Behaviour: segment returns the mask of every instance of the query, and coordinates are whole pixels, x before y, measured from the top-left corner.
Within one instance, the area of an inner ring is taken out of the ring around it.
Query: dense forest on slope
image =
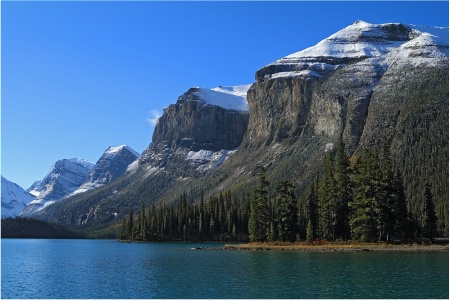
[[[393,164],[402,172],[405,182],[405,190],[410,211],[416,219],[421,219],[424,204],[425,180],[431,183],[431,191],[434,197],[438,219],[438,230],[448,237],[449,231],[449,192],[448,188],[449,152],[448,110],[449,88],[449,76],[448,69],[437,69],[426,72],[423,76],[429,80],[425,81],[421,78],[409,78],[411,82],[402,82],[392,91],[393,98],[400,99],[406,107],[400,114],[398,121],[398,126],[392,142]]]
[[[424,193],[420,195],[423,205],[418,215],[413,213],[408,203],[401,172],[393,166],[389,149],[386,145],[382,152],[375,150],[364,150],[354,166],[350,166],[350,161],[345,152],[345,146],[341,138],[338,148],[327,151],[324,162],[324,174],[311,185],[306,196],[300,198],[296,196],[294,186],[290,180],[282,180],[277,183],[274,193],[270,193],[270,183],[266,177],[264,168],[260,167],[258,183],[252,194],[233,194],[229,191],[223,192],[205,202],[202,196],[196,203],[187,200],[186,193],[182,194],[175,205],[162,204],[159,208],[154,204],[135,213],[131,210],[128,218],[124,218],[119,234],[121,240],[162,241],[172,240],[185,241],[268,241],[325,240],[358,240],[364,242],[426,240],[432,241],[435,237],[446,234],[438,226],[434,196],[432,190],[433,183],[424,179],[421,183]]]
[[[78,233],[71,231],[67,229],[63,226],[58,224],[53,223],[49,223],[44,221],[31,218],[16,217],[14,218],[9,217],[1,220],[1,237],[4,238],[84,238],[84,236]]]

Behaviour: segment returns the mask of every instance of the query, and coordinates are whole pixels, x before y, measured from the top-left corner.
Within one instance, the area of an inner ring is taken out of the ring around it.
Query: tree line
[[[437,234],[437,218],[430,183],[424,178],[424,206],[420,215],[413,215],[409,208],[400,171],[393,168],[389,147],[385,146],[381,152],[376,149],[363,150],[355,165],[352,167],[341,136],[337,149],[326,151],[323,174],[314,181],[303,197],[297,197],[294,184],[288,180],[279,181],[272,192],[271,185],[266,176],[264,167],[259,167],[258,184],[252,194],[242,193],[238,196],[229,191],[225,191],[204,201],[203,194],[197,202],[187,201],[186,193],[181,194],[175,204],[152,205],[137,212],[130,211],[128,218],[124,218],[119,235],[121,240],[162,241],[249,241],[265,242],[270,241],[325,240],[329,241],[344,240],[356,240],[366,242],[419,240],[425,238],[431,241]]]
[[[188,202],[186,193],[181,194],[177,202],[173,205],[168,205],[164,204],[158,207],[153,203],[147,210],[143,205],[141,210],[135,214],[131,210],[128,217],[123,220],[119,238],[123,240],[152,241],[233,241],[237,240],[246,241],[248,234],[249,197],[245,195],[241,197],[232,196],[231,192],[225,191],[216,196],[210,197],[209,201],[205,201],[203,195],[198,203]]]
[[[85,238],[82,234],[72,231],[59,224],[47,222],[41,220],[25,217],[6,217],[1,220],[1,237],[4,238],[65,238],[69,239],[76,238]]]

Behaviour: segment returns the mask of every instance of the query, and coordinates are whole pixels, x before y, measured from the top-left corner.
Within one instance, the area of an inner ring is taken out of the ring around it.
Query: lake
[[[197,247],[216,247],[221,245],[215,244],[152,243],[122,243],[110,240],[1,239],[1,298],[216,298],[445,298],[449,298],[449,252],[326,252],[200,250],[190,249]]]

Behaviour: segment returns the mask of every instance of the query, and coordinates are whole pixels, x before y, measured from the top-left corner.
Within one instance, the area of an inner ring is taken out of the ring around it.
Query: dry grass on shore
[[[227,244],[222,248],[230,250],[275,250],[300,251],[323,252],[347,252],[370,251],[448,251],[449,249],[448,245],[428,244],[419,244],[415,243],[401,244],[375,243],[347,242],[315,242],[311,243],[305,242],[297,242],[293,243],[287,242],[282,242],[260,243],[251,242],[246,244]]]

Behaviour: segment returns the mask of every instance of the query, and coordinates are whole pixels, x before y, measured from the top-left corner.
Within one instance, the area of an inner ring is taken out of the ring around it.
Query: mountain
[[[59,160],[52,166],[47,174],[42,181],[35,182],[28,191],[30,193],[37,197],[27,205],[20,215],[24,216],[29,215],[36,211],[40,210],[49,205],[61,199],[76,190],[85,182],[94,166],[92,163],[82,159],[75,158],[71,159],[63,159]]]
[[[233,87],[220,87],[212,89],[200,88],[192,88],[178,98],[175,104],[170,105],[164,109],[164,113],[159,119],[154,132],[150,146],[143,152],[138,164],[152,170],[167,168],[183,176],[188,174],[182,174],[180,166],[186,165],[189,170],[211,169],[223,162],[241,143],[247,128],[249,114],[246,93],[250,85],[242,85]]]
[[[14,217],[18,215],[25,207],[28,203],[32,201],[35,197],[16,184],[8,180],[1,176],[1,215],[2,219],[6,217]]]
[[[314,46],[287,56],[256,71],[256,81],[249,93],[249,105],[259,105],[249,109],[252,111],[247,139],[263,139],[268,143],[290,136],[297,136],[306,128],[311,130],[316,134],[335,136],[344,131],[354,148],[362,134],[366,111],[369,107],[373,98],[373,93],[385,88],[392,89],[392,85],[397,85],[399,80],[413,79],[413,75],[401,78],[402,74],[421,72],[448,64],[448,28],[437,28],[413,26],[392,23],[376,25],[358,21],[332,35]],[[285,107],[283,111],[266,110],[267,106]],[[293,114],[293,110],[301,113]],[[266,104],[265,109],[260,103]],[[270,116],[264,116],[267,111]],[[257,112],[262,106],[261,113]]]
[[[125,174],[129,166],[141,156],[130,147],[126,145],[120,145],[122,146],[115,147],[111,146],[107,148],[90,172],[88,180],[83,183],[80,187],[69,195],[68,196],[80,193],[106,185],[115,180],[124,174]]]
[[[129,212],[129,205],[140,201],[141,197],[157,197],[163,195],[176,186],[183,186],[193,177],[200,177],[217,168],[231,157],[241,143],[247,128],[249,116],[246,93],[250,85],[219,87],[211,89],[195,87],[191,88],[179,97],[175,103],[166,107],[155,128],[150,146],[142,153],[139,159],[128,167],[128,174],[116,181],[102,188],[80,194],[76,194],[55,206],[49,207],[44,211],[39,212],[38,217],[64,223],[68,225],[82,225],[99,222],[107,221],[111,222]],[[68,205],[74,208],[70,214],[62,214],[59,210]],[[134,190],[130,194],[127,190]],[[109,201],[114,201],[111,206]]]
[[[27,190],[37,198],[31,202],[21,214],[25,216],[33,214],[38,212],[49,205],[68,197],[107,185],[121,176],[126,173],[131,164],[139,159],[139,154],[129,146],[125,145],[116,147],[110,146],[104,152],[95,165],[83,159],[64,159],[56,162],[42,181],[37,181]]]
[[[256,185],[259,166],[267,167],[266,176],[273,185],[282,180],[291,179],[296,187],[296,192],[304,209],[304,192],[313,180],[323,172],[324,152],[334,151],[341,134],[346,145],[346,151],[354,164],[364,149],[380,149],[385,145],[390,149],[392,162],[403,176],[410,214],[418,218],[422,215],[424,182],[431,182],[440,231],[448,235],[448,106],[449,102],[448,51],[448,28],[407,25],[397,23],[375,24],[357,21],[311,47],[279,59],[256,71],[255,81],[248,89],[246,97],[248,110],[226,109],[217,105],[217,97],[207,98],[216,93],[194,87],[178,98],[176,103],[166,108],[155,129],[151,143],[141,156],[135,169],[120,179],[100,189],[72,197],[66,202],[48,208],[42,217],[66,224],[81,225],[93,228],[101,228],[123,219],[130,209],[140,209],[142,204],[175,202],[182,193],[186,192],[188,201],[195,202],[226,190],[234,191],[238,196],[251,193]],[[223,92],[237,89],[219,88]],[[222,164],[215,164],[211,158]]]
[[[410,212],[418,217],[422,214],[424,183],[427,179],[433,183],[433,192],[437,205],[440,229],[448,234],[448,61],[448,28],[406,25],[396,23],[374,24],[357,21],[311,47],[287,56],[263,67],[255,73],[256,82],[249,89],[247,97],[250,111],[249,127],[233,164],[226,165],[226,171],[231,175],[221,184],[226,188],[244,188],[241,174],[252,176],[257,165],[266,165],[269,179],[274,183],[283,178],[292,178],[300,195],[321,171],[324,152],[336,146],[341,133],[346,146],[346,151],[354,163],[363,149],[381,149],[385,143],[390,149],[394,166],[399,169],[404,179]],[[245,168],[240,167],[245,157]]]

